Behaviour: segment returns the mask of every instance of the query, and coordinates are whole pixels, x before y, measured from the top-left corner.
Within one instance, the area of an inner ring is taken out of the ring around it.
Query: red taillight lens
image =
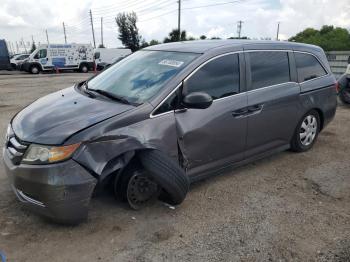
[[[340,86],[338,80],[335,84],[335,88],[337,92],[338,94],[340,90]]]

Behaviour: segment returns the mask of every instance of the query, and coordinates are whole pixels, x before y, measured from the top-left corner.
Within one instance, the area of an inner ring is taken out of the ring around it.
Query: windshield
[[[189,53],[158,51],[139,51],[122,60],[109,68],[88,82],[89,89],[96,90],[100,89],[112,93],[117,96],[122,97],[133,103],[143,103],[156,94],[163,88],[164,84],[174,76],[194,59],[199,55],[197,54]]]

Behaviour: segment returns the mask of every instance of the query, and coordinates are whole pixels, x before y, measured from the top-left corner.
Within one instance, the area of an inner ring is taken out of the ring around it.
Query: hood
[[[79,131],[106,119],[134,108],[134,106],[106,100],[100,100],[95,98],[91,98],[79,93],[74,87],[71,87],[43,97],[37,100],[25,108],[16,115],[12,122],[12,127],[16,135],[23,141],[41,144],[54,145],[62,144],[68,137]]]

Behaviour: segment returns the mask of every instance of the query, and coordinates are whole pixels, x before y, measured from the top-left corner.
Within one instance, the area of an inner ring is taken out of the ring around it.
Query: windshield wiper
[[[91,97],[95,98],[96,96],[93,92],[92,93],[88,87],[88,84],[86,80],[85,84],[84,82],[81,87],[82,87],[83,91],[84,92],[90,96]]]
[[[113,93],[100,89],[92,89],[86,88],[90,91],[95,92],[102,95],[107,97],[113,100],[124,103],[125,104],[132,104],[132,103],[128,101],[128,100],[121,96],[119,96]]]

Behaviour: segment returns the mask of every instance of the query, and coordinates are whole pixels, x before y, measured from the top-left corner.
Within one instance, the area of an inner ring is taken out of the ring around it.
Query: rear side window
[[[251,74],[252,84],[251,88],[252,90],[283,83],[290,82],[290,74],[289,61],[287,52],[273,51],[261,51],[259,52],[251,52],[247,53],[249,57],[251,66]]]
[[[239,83],[240,79],[239,72],[239,61],[238,54],[232,54],[230,55],[226,55],[215,59],[209,62],[203,66],[192,76],[186,81],[186,85],[187,93],[198,92],[205,92],[210,95],[215,99],[221,98],[235,94],[239,93]]]
[[[297,69],[298,77],[298,82],[303,82],[309,80],[326,75],[327,73],[326,71],[319,62],[313,55],[302,53],[297,53],[296,51],[295,56]]]

